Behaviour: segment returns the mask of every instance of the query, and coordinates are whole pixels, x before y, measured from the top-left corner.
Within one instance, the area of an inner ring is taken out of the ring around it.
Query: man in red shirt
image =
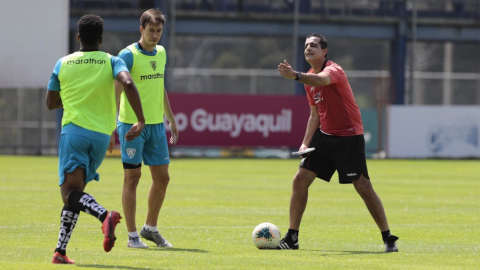
[[[305,135],[299,151],[309,148],[316,148],[313,152],[302,155],[302,160],[298,171],[293,180],[293,187],[290,205],[290,219],[289,230],[276,249],[298,249],[298,235],[300,224],[308,200],[308,188],[317,177],[328,182],[337,169],[341,185],[352,183],[356,190],[362,198],[381,232],[385,247],[385,252],[394,252],[399,251],[395,243],[398,237],[391,235],[382,203],[372,186],[368,173],[365,155],[365,145],[360,111],[356,103],[350,86],[343,68],[327,58],[328,46],[326,38],[318,34],[311,34],[306,38],[304,55],[311,68],[307,73],[296,72],[286,60],[277,67],[280,75],[287,79],[294,79],[304,84],[311,110]]]

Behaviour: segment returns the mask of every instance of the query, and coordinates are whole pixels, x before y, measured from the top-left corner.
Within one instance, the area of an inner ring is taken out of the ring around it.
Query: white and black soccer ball
[[[278,245],[280,241],[281,234],[277,226],[271,223],[265,222],[255,227],[252,233],[252,239],[255,246],[260,249],[275,249]]]

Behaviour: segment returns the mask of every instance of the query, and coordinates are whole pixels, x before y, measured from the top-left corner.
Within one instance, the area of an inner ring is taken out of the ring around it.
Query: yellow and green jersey
[[[158,44],[153,52],[149,52],[144,50],[136,43],[127,47],[119,53],[119,57],[125,61],[127,67],[138,90],[141,99],[142,107],[145,119],[145,124],[156,124],[163,123],[164,109],[164,76],[166,61],[166,54],[165,49]],[[124,92],[121,95],[118,120],[124,123],[131,124],[137,123],[137,119],[131,106],[128,101]]]
[[[116,113],[115,104],[115,97],[114,80],[117,74],[123,71],[128,71],[123,61],[119,58],[100,51],[92,51],[90,52],[76,52],[60,59],[57,63],[49,83],[48,89],[52,91],[60,91],[60,95],[63,105],[64,111],[62,121],[62,127],[69,123],[73,123],[86,129],[110,135],[115,128],[115,117]]]

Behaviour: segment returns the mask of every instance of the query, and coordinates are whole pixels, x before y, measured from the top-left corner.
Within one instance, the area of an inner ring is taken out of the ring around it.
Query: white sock
[[[144,228],[151,232],[158,232],[157,226],[150,226],[146,224],[145,223]]]
[[[137,231],[133,231],[135,232],[128,232],[129,239],[130,238],[139,238],[139,235]]]

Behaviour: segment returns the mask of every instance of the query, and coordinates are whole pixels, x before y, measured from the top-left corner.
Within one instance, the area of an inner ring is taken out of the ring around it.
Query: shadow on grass
[[[94,268],[101,268],[114,269],[118,269],[137,270],[145,269],[154,270],[159,270],[161,269],[157,269],[146,267],[141,268],[141,267],[120,266],[116,265],[107,265],[89,264],[76,264],[77,267]]]
[[[326,254],[321,254],[321,256],[326,256],[345,255],[366,254],[371,254],[369,255],[376,254],[386,254],[385,252],[381,251],[355,251],[335,250],[325,250],[305,249],[300,249],[298,250],[289,250],[292,252],[319,252],[324,253]],[[259,249],[263,251],[282,252],[290,252],[285,250],[270,249]],[[337,254],[332,254],[332,253],[336,253]]]
[[[381,251],[354,251],[336,250],[307,250],[301,249],[305,251],[310,251],[326,253],[322,256],[326,256],[345,255],[356,255],[367,254],[371,255],[376,254],[386,254],[385,252]],[[337,253],[335,254],[330,254],[332,253]]]
[[[202,253],[210,253],[206,250],[198,249],[191,249],[173,248],[150,248],[146,249],[143,250],[147,251],[151,251],[162,252],[160,251],[169,252],[185,252]]]

